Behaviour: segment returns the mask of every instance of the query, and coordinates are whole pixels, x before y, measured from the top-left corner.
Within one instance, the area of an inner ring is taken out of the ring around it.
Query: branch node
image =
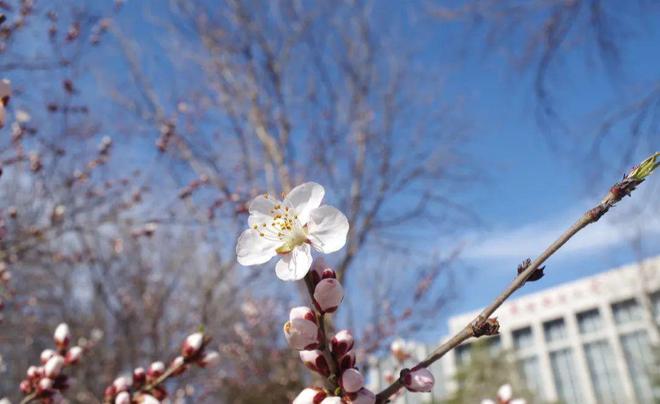
[[[479,319],[471,324],[472,332],[473,336],[477,338],[484,336],[491,336],[498,335],[500,326],[499,322],[496,317],[486,319],[484,320],[481,316]]]

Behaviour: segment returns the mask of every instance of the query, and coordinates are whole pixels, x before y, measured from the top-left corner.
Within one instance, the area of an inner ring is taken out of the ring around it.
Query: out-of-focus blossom
[[[70,341],[71,336],[69,326],[65,323],[60,323],[57,327],[54,333],[54,340],[57,347],[61,349],[67,347]]]
[[[142,404],[159,404],[162,402],[153,396],[148,394],[143,394],[145,395],[141,395],[139,400],[138,402]]]
[[[359,391],[364,385],[364,378],[360,372],[356,369],[351,368],[344,371],[341,376],[340,383],[342,389],[347,393],[355,393]]]
[[[290,312],[289,321],[284,326],[283,330],[288,343],[291,348],[297,350],[308,350],[317,348],[319,343],[319,329],[316,320],[316,316],[312,310],[307,307],[302,306],[293,308]]]
[[[114,402],[116,404],[131,404],[131,397],[129,393],[125,391],[123,391],[116,396]]]
[[[135,386],[139,386],[143,384],[146,380],[146,372],[144,368],[140,367],[139,367],[133,370],[132,378],[133,384]]]
[[[182,346],[181,350],[181,354],[184,358],[188,359],[193,357],[199,354],[202,347],[204,341],[204,337],[201,332],[197,332],[188,336],[185,340]]]
[[[327,397],[321,401],[321,404],[342,404],[343,402],[343,401],[340,397],[334,396],[330,397]]]
[[[75,347],[70,348],[66,354],[65,361],[67,364],[71,364],[73,365],[78,363],[81,357],[83,352],[82,348],[78,346],[73,346]]]
[[[418,368],[420,369],[413,370],[409,372],[404,376],[403,381],[404,386],[410,391],[415,392],[430,392],[433,387],[435,382],[434,377],[430,371],[426,368]]]
[[[60,373],[65,364],[65,361],[63,357],[59,355],[55,355],[48,360],[48,362],[44,366],[44,373],[46,377],[55,379]]]
[[[328,395],[321,389],[316,387],[307,387],[293,400],[292,404],[318,404],[322,402]]]
[[[511,385],[507,383],[501,386],[498,390],[497,394],[496,401],[489,399],[485,399],[481,401],[481,404],[526,404],[526,400],[522,399],[513,399],[513,391]]]
[[[198,362],[199,365],[204,368],[211,368],[217,366],[220,362],[220,356],[218,352],[216,351],[208,351],[210,352],[206,352]]]
[[[114,380],[112,385],[117,393],[123,391],[127,391],[131,385],[131,380],[125,377],[121,376],[122,377],[119,377]]]
[[[321,313],[327,313],[336,311],[337,308],[343,299],[343,288],[337,279],[329,278],[321,280],[316,286],[313,295],[315,304]]]
[[[330,348],[333,353],[336,357],[342,356],[353,348],[354,343],[354,339],[351,333],[347,330],[342,330],[337,332],[331,340]]]
[[[242,233],[237,242],[236,251],[239,264],[247,266],[262,264],[268,261],[276,255],[282,255],[276,266],[276,274],[281,280],[290,281],[302,279],[309,271],[312,261],[310,245],[320,252],[329,253],[339,250],[344,246],[349,227],[348,220],[340,211],[333,207],[321,204],[325,192],[323,186],[309,181],[296,187],[281,201],[269,195],[258,196],[250,203],[248,223],[250,228]]]
[[[53,350],[49,349],[45,349],[40,355],[40,360],[42,364],[44,364],[48,362],[52,357],[56,355],[56,352]]]
[[[314,371],[326,377],[330,375],[330,369],[328,364],[328,360],[325,356],[323,352],[319,350],[304,350],[299,353],[301,359],[305,366]]]
[[[390,350],[395,359],[401,362],[405,361],[411,357],[411,348],[407,342],[401,338],[397,338],[391,343]]]
[[[147,379],[152,380],[157,378],[161,376],[165,371],[165,367],[164,363],[160,361],[157,361],[152,363],[149,367],[147,371]]]

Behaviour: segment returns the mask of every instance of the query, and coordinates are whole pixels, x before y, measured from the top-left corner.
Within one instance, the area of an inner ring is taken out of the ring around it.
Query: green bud
[[[652,173],[660,164],[660,152],[656,152],[651,156],[644,160],[640,165],[636,167],[628,174],[626,178],[636,179],[634,180],[642,181]]]

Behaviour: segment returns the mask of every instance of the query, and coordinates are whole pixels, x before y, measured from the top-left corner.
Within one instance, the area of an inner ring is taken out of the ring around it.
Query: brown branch
[[[517,290],[522,287],[525,283],[540,266],[576,234],[589,225],[597,221],[611,208],[625,196],[630,194],[660,163],[655,162],[660,153],[656,153],[638,167],[634,168],[623,180],[615,184],[604,198],[594,207],[586,212],[556,240],[549,246],[511,282],[507,288],[503,291],[473,320],[454,336],[439,346],[426,358],[413,368],[425,368],[441,358],[449,351],[471,337],[477,337],[491,333],[483,333],[484,327],[492,314]],[[387,399],[403,387],[403,377],[401,376],[378,394],[376,400],[377,404],[386,403]]]

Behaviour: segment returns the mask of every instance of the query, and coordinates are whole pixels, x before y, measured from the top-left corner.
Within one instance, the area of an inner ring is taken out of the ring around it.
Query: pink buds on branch
[[[330,347],[332,352],[336,357],[340,357],[352,349],[354,344],[354,338],[348,330],[340,330],[331,340]]]
[[[342,374],[340,381],[340,385],[343,391],[347,393],[355,393],[359,391],[364,385],[364,378],[360,372],[356,369],[352,368],[344,371]]]
[[[164,386],[165,380],[183,374],[191,365],[195,364],[203,368],[209,368],[218,364],[221,356],[215,351],[206,351],[206,347],[212,341],[210,337],[201,332],[196,332],[186,337],[181,346],[181,355],[176,357],[168,365],[159,361],[153,362],[146,371],[142,368],[137,368],[133,371],[131,380],[124,377],[117,378],[111,386],[106,388],[104,403],[109,404],[115,404],[124,400],[128,397],[128,403],[157,404],[166,399],[168,394]]]
[[[316,387],[307,387],[293,400],[292,404],[319,404],[327,397],[327,393],[323,389]]]
[[[30,366],[27,371],[26,378],[20,384],[20,389],[23,394],[27,396],[23,401],[27,402],[38,399],[45,403],[52,402],[58,397],[60,393],[69,387],[68,381],[68,377],[63,373],[66,367],[77,364],[80,360],[84,351],[80,346],[75,346],[69,349],[71,337],[69,328],[64,322],[56,328],[53,337],[57,350],[47,349],[42,352],[40,356],[40,361],[43,366]]]

